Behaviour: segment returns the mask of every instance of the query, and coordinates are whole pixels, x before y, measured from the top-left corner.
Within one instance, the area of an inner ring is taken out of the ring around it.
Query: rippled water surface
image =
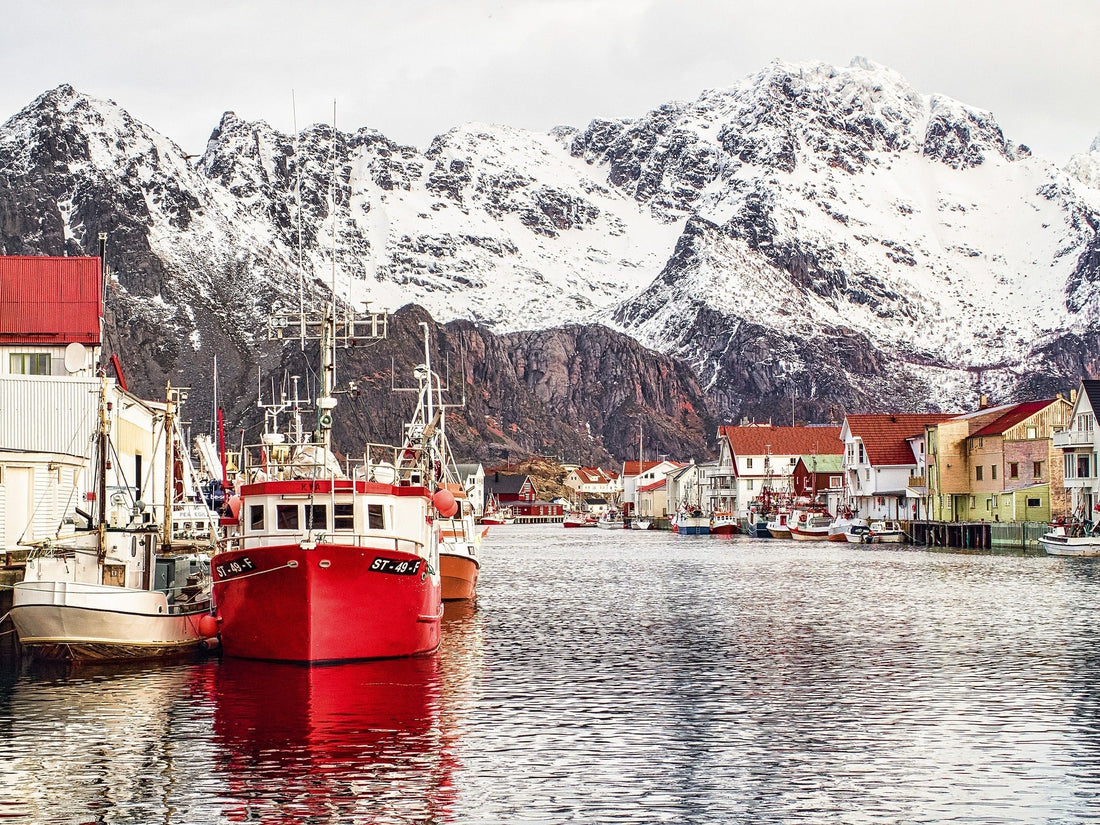
[[[423,659],[308,668],[214,659],[169,665],[59,669],[6,663],[0,688],[0,820],[21,823],[499,823],[1080,822],[1100,817],[1100,561],[1033,556],[977,555],[885,548],[538,526],[493,527],[486,544],[477,609],[448,609],[441,652]]]

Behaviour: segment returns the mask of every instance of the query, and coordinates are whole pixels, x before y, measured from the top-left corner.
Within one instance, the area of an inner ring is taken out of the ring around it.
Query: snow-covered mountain
[[[961,408],[987,393],[998,400],[1066,389],[1082,374],[1099,374],[1100,194],[1096,144],[1063,171],[1004,136],[992,115],[942,96],[919,93],[888,69],[858,58],[849,67],[775,62],[730,88],[705,92],[692,102],[667,103],[631,121],[605,121],[540,135],[500,126],[468,124],[440,136],[423,152],[365,128],[349,133],[318,124],[294,136],[226,114],[193,164],[173,143],[111,104],[62,86],[46,93],[0,127],[0,243],[7,254],[94,252],[96,232],[108,231],[117,281],[110,301],[117,344],[151,354],[150,381],[175,369],[204,367],[211,352],[243,382],[256,361],[274,357],[261,341],[266,312],[329,293],[390,308],[417,302],[438,321],[471,320],[500,335],[563,325],[604,324],[694,366],[722,420],[773,413],[820,421],[850,410]]]

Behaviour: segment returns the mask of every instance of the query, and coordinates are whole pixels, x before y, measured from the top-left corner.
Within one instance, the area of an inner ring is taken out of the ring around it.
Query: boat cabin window
[[[306,523],[306,529],[327,529],[327,505],[305,505]]]
[[[264,526],[264,509],[263,505],[250,505],[249,510],[249,526],[251,530],[258,531],[262,531]]]
[[[333,529],[350,531],[354,529],[354,505],[350,503],[342,504],[337,503],[333,507]]]
[[[299,505],[283,504],[276,505],[276,527],[280,530],[295,530],[299,529]]]
[[[367,504],[368,529],[376,529],[380,530],[384,528],[383,505],[379,504]]]

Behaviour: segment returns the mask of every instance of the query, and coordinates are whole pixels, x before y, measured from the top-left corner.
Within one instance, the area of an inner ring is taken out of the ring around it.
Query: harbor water
[[[536,525],[492,527],[485,543],[477,608],[448,606],[440,652],[424,658],[307,668],[213,658],[169,664],[67,668],[6,661],[0,683],[0,820],[13,823],[711,823],[1086,822],[1100,815],[1100,561],[991,552],[931,551],[901,546],[867,546]]]

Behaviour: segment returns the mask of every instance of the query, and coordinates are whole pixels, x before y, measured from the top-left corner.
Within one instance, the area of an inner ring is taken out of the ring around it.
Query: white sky
[[[0,32],[0,121],[17,112],[41,93],[65,82],[92,96],[110,99],[190,152],[199,153],[225,110],[291,132],[296,104],[298,126],[332,121],[333,99],[342,131],[371,126],[395,140],[426,148],[432,137],[466,121],[485,121],[545,132],[556,125],[584,126],[594,118],[636,117],[668,100],[693,100],[703,89],[728,87],[777,58],[791,62],[820,61],[845,66],[858,54],[899,71],[920,93],[942,93],[993,113],[1008,136],[1062,166],[1073,153],[1086,151],[1100,129],[1100,0],[570,0],[176,0],[43,0],[38,3],[7,0]]]

